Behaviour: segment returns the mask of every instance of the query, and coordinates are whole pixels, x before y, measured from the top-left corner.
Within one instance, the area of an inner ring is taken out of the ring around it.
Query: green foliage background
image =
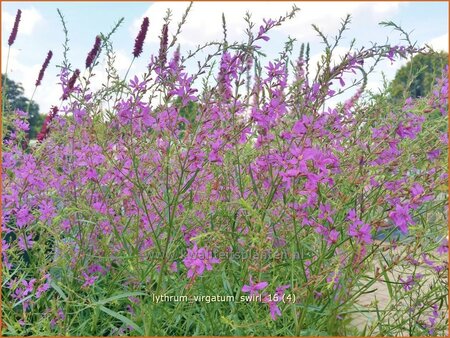
[[[409,97],[415,98],[424,97],[431,92],[435,79],[440,76],[442,70],[448,63],[448,53],[440,52],[441,53],[425,54],[419,54],[415,56],[404,66],[398,70],[395,77],[389,85],[389,91],[392,98],[399,103]]]
[[[3,87],[5,91],[5,95],[6,99],[5,106],[6,109],[3,110],[3,114],[7,115],[12,113],[15,109],[19,109],[23,111],[29,110],[29,117],[28,121],[30,125],[30,129],[28,135],[30,139],[36,139],[37,135],[39,132],[46,116],[39,113],[39,108],[38,104],[24,96],[24,90],[21,84],[14,81],[4,74],[2,74]]]

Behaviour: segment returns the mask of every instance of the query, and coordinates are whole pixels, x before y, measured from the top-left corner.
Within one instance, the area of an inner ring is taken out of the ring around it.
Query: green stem
[[[7,93],[7,78],[9,61],[10,55],[10,51],[11,47],[9,46],[8,48],[6,64],[5,69],[5,75],[3,81],[3,87],[2,91],[3,93]],[[2,112],[6,111],[5,110],[5,104],[6,94],[5,94],[2,100]]]

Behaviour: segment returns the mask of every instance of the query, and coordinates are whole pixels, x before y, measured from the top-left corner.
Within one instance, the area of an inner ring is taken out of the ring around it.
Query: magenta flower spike
[[[101,45],[101,40],[100,36],[96,36],[94,45],[90,52],[89,52],[87,57],[86,60],[86,68],[87,68],[91,67],[95,59],[98,55],[100,51]]]
[[[149,21],[148,17],[145,17],[142,22],[140,30],[135,40],[135,43],[133,52],[133,56],[137,58],[138,57],[139,57],[143,50],[143,45],[149,26]]]
[[[11,46],[14,42],[17,36],[19,24],[21,17],[22,11],[19,9],[18,9],[12,31],[8,40],[8,45]]]
[[[49,51],[45,60],[41,68],[39,73],[38,78],[35,85],[38,86],[40,85],[44,75],[45,71],[47,68],[53,55],[53,52],[51,51]]]

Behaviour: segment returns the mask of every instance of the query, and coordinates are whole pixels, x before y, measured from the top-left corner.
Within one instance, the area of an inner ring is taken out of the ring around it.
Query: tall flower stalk
[[[139,57],[142,53],[145,40],[149,26],[149,19],[148,17],[144,17],[138,34],[136,37],[134,46],[132,54],[133,58],[126,72],[124,79],[125,82],[130,70],[135,59]]]
[[[63,94],[62,99],[63,101],[67,99],[73,91],[75,86],[75,84],[80,75],[80,70],[78,69],[76,69],[73,73],[71,77],[69,79],[66,87]]]
[[[165,23],[162,28],[162,31],[160,39],[160,47],[159,52],[158,61],[161,67],[165,67],[164,66],[167,60],[168,39],[168,23]]]
[[[141,26],[140,30],[135,40],[135,44],[134,46],[133,53],[132,53],[134,58],[138,58],[141,54],[143,50],[143,46],[149,26],[149,18],[144,16]]]
[[[40,86],[42,82],[45,72],[52,58],[53,54],[54,53],[50,50],[47,55],[42,65],[38,75],[37,79],[35,83],[35,87],[27,108],[27,113],[29,113],[29,110],[38,86]]]
[[[6,80],[8,72],[9,65],[10,51],[11,47],[14,43],[16,39],[18,32],[19,24],[21,19],[22,11],[18,8],[16,15],[14,23],[12,30],[8,39],[8,49],[6,62],[5,69],[5,77],[3,81],[3,90],[1,91],[5,92],[7,91],[6,84]],[[4,101],[6,100],[2,100],[2,109],[4,112]]]
[[[134,47],[132,52],[133,58],[124,76],[123,81],[125,82],[129,73],[130,70],[136,58],[138,58],[142,53],[145,40],[149,26],[149,19],[148,17],[144,17],[138,34],[135,39],[135,42]],[[123,92],[123,87],[120,92],[116,93],[115,99],[114,101],[116,104],[118,97],[121,97]]]
[[[88,53],[85,64],[86,68],[89,68],[93,66],[94,62],[98,56],[100,52],[101,44],[101,40],[100,36],[97,35],[93,46],[90,52]]]
[[[38,142],[42,142],[47,136],[49,132],[49,126],[52,121],[57,114],[58,112],[58,108],[55,106],[53,106],[50,111],[48,115],[46,117],[44,121],[40,131],[37,137]]]

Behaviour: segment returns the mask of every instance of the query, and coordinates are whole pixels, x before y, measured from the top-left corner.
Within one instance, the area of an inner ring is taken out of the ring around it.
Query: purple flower
[[[87,68],[91,67],[95,59],[98,55],[100,51],[101,44],[101,40],[100,36],[96,36],[95,40],[94,45],[91,50],[88,54],[86,60],[86,68]]]
[[[135,40],[135,43],[133,52],[133,56],[137,58],[138,57],[139,57],[142,52],[143,48],[143,44],[146,36],[149,25],[149,21],[148,17],[145,17],[142,22],[140,30]]]
[[[24,251],[25,251],[32,248],[35,242],[33,240],[33,234],[30,234],[25,237],[24,235],[20,235],[18,238],[18,242],[17,244],[20,249]]]
[[[74,90],[75,83],[78,78],[80,74],[80,73],[79,69],[76,69],[68,81],[65,91],[62,98],[63,101],[67,99],[72,91]]]
[[[285,290],[286,290],[291,287],[289,286],[291,285],[281,285],[276,288],[276,294],[280,297],[282,297],[284,294]]]
[[[433,267],[435,266],[435,262],[429,259],[427,255],[424,252],[422,255],[423,262],[427,265]]]
[[[161,66],[165,65],[167,58],[168,38],[168,25],[167,23],[163,25],[160,41],[160,45],[159,54],[158,60]]]
[[[406,291],[410,291],[419,279],[420,280],[423,276],[423,275],[419,273],[416,273],[416,274],[408,276],[406,280],[403,280],[401,277],[400,280],[402,282],[404,290]]]
[[[83,283],[82,288],[86,288],[92,286],[98,278],[98,276],[89,276],[86,272],[82,272],[82,273],[84,280],[84,285]]]
[[[285,291],[286,290],[291,286],[289,285],[281,285],[276,288],[275,296],[271,297],[267,294],[262,301],[269,305],[269,308],[270,314],[273,320],[276,320],[277,317],[281,316],[281,311],[278,306],[277,304],[281,302],[283,302],[283,298]]]
[[[341,272],[331,272],[327,278],[327,283],[330,283],[330,285],[333,285],[333,289],[335,290],[340,287],[339,283],[341,274]]]
[[[445,132],[441,134],[439,140],[440,138],[440,140],[444,145],[448,145],[448,134]]]
[[[441,154],[441,150],[439,149],[435,149],[427,153],[427,158],[429,161],[433,161],[438,158],[439,158],[440,154]]]
[[[8,40],[8,45],[11,46],[14,42],[16,38],[18,32],[18,28],[21,17],[22,10],[18,9],[12,31]]]
[[[327,245],[331,245],[337,242],[340,233],[335,229],[334,228],[330,230],[330,229],[320,224],[315,223],[317,224],[313,224],[311,225],[315,226],[315,231],[320,234],[323,235],[324,239],[326,239],[327,243]]]
[[[413,198],[422,195],[424,193],[424,189],[420,183],[414,183],[411,188],[411,194]]]
[[[250,277],[250,285],[244,285],[241,290],[242,292],[249,293],[251,297],[252,296],[256,296],[260,293],[258,291],[263,289],[267,287],[269,283],[265,282],[260,282],[255,284],[252,279],[252,277]]]
[[[45,138],[47,135],[49,131],[49,125],[57,114],[58,112],[58,107],[54,106],[53,106],[50,111],[50,112],[46,117],[39,133],[37,136],[37,138],[38,142],[42,142]]]
[[[441,255],[449,253],[448,252],[448,238],[444,238],[441,243],[439,247],[437,249],[437,253]]]
[[[50,200],[45,200],[40,204],[39,209],[40,213],[40,217],[39,219],[43,222],[45,222],[52,219],[55,215],[55,208],[52,201]]]
[[[308,129],[312,124],[313,120],[313,116],[303,115],[300,120],[297,121],[294,125],[292,129],[292,132],[297,135],[301,136],[307,133]]]
[[[398,147],[399,140],[395,139],[390,140],[385,143],[388,143],[388,147],[386,147],[378,154],[378,158],[371,163],[381,165],[390,163],[396,159],[401,153]]]
[[[87,272],[90,274],[99,273],[103,275],[107,274],[106,273],[106,271],[101,265],[95,264],[91,264],[87,270]]]
[[[387,137],[389,132],[389,127],[387,126],[383,126],[379,128],[372,128],[372,138],[377,139],[383,139]]]
[[[266,35],[264,35],[266,31],[265,27],[264,26],[260,26],[260,27],[258,35],[256,39],[261,39],[265,41],[268,41],[270,38]]]
[[[399,135],[402,139],[406,138],[415,139],[417,135],[421,132],[422,128],[422,124],[424,120],[424,116],[418,116],[411,113],[408,113],[408,118],[405,122],[400,122],[396,131],[397,135]]]
[[[351,209],[348,214],[347,218],[352,221],[354,221],[358,220],[358,217],[357,217],[355,209]]]
[[[339,232],[337,230],[333,229],[328,233],[327,245],[328,244],[333,244],[337,242],[339,236]]]
[[[355,209],[351,209],[349,213],[347,218],[353,222],[349,225],[349,229],[348,232],[349,236],[356,238],[356,240],[360,243],[364,243],[368,244],[372,243],[371,230],[370,225],[368,224],[363,223],[356,215]]]
[[[239,60],[237,56],[233,56],[228,52],[224,52],[221,57],[217,82],[218,82],[218,89],[221,95],[222,99],[227,100],[232,97],[232,80],[236,79],[237,75],[238,65]]]
[[[45,60],[41,68],[39,73],[38,78],[35,85],[38,86],[40,85],[44,75],[45,71],[48,66],[53,55],[52,51],[49,51]]]
[[[40,298],[42,294],[46,291],[50,289],[50,284],[46,282],[47,283],[42,284],[39,286],[38,287],[35,294],[36,298]]]
[[[178,81],[178,85],[176,85],[174,89],[169,92],[170,95],[178,95],[182,100],[182,105],[185,106],[191,101],[195,102],[199,99],[194,95],[197,90],[197,89],[190,88],[193,80],[193,76],[190,77],[186,74],[184,73],[179,76]]]
[[[433,310],[432,313],[428,318],[429,324],[426,324],[427,328],[428,326],[428,331],[430,335],[434,335],[435,328],[436,324],[436,322],[439,318],[438,306],[439,305],[435,304],[431,306]]]
[[[32,222],[33,222],[35,218],[34,217],[31,213],[27,205],[23,205],[19,210],[16,215],[16,224],[18,228],[22,228],[28,225]]]
[[[220,263],[219,259],[212,257],[212,253],[203,247],[199,249],[195,242],[192,249],[188,249],[187,255],[183,261],[185,265],[188,269],[187,276],[189,278],[194,278],[203,274],[205,270],[212,271],[212,264]]]
[[[29,123],[26,121],[20,119],[16,119],[15,121],[14,119],[14,125],[18,130],[27,131],[29,130]]]
[[[277,307],[277,302],[276,302],[272,300],[270,301],[266,301],[266,302],[269,306],[269,308],[270,314],[273,320],[276,320],[277,316],[281,316],[281,312],[278,306]]]
[[[58,308],[57,314],[50,322],[50,327],[51,325],[52,329],[56,326],[57,323],[64,320],[65,318],[64,312],[63,312],[61,308],[59,310]]]
[[[26,280],[22,280],[22,284],[24,285],[25,289],[23,291],[22,296],[24,297],[33,292],[35,281],[36,283],[36,279],[34,278],[27,282]]]
[[[368,244],[372,243],[372,240],[370,232],[371,230],[369,225],[360,221],[356,221],[349,226],[349,229],[348,234],[351,236],[356,238],[360,243],[364,243]]]
[[[395,225],[399,228],[402,233],[406,234],[408,231],[408,225],[413,223],[411,216],[409,215],[409,211],[410,209],[408,205],[395,204],[395,210],[391,211],[389,214],[389,216]]]
[[[176,261],[172,262],[172,263],[169,268],[171,270],[169,271],[176,272],[178,271],[177,265],[177,262]]]
[[[319,213],[318,218],[323,220],[327,220],[330,224],[333,223],[333,220],[331,216],[336,212],[330,208],[332,207],[327,203],[328,204],[320,204],[319,209],[320,212]]]
[[[314,293],[314,297],[317,299],[320,299],[323,295],[322,293],[315,290],[312,292]]]

